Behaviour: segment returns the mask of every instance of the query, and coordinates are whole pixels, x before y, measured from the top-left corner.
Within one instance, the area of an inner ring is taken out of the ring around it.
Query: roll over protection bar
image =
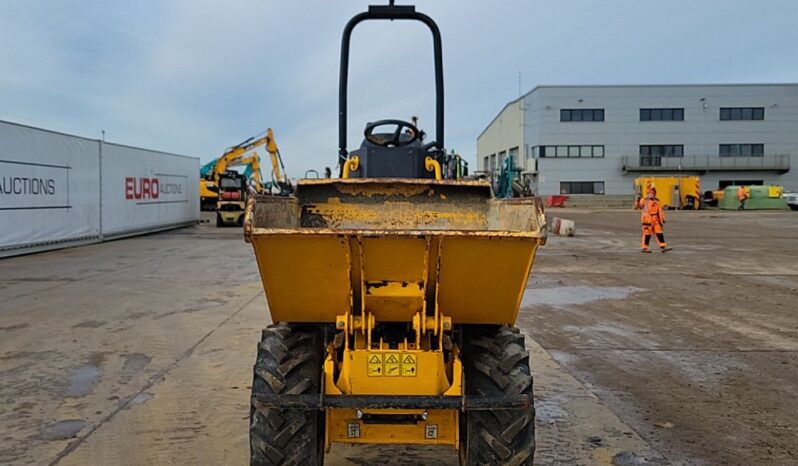
[[[430,29],[433,38],[436,96],[436,131],[434,147],[442,151],[444,147],[444,95],[442,49],[442,43],[440,31],[434,20],[425,14],[417,12],[414,5],[394,5],[394,0],[390,0],[390,5],[370,5],[368,10],[353,17],[344,28],[341,46],[341,54],[339,88],[339,164],[343,169],[343,164],[348,155],[347,146],[347,95],[350,39],[355,26],[366,20],[412,20],[422,22]]]

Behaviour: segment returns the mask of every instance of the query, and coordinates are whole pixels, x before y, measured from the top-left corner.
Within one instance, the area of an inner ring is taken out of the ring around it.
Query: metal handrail
[[[706,154],[704,155],[691,155],[680,157],[633,155],[622,156],[622,164],[627,169],[663,169],[686,170],[710,170],[745,169],[790,170],[790,154],[766,154],[759,156],[723,156]]]

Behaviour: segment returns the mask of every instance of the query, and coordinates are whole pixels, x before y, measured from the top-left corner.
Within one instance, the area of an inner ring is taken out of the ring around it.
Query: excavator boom
[[[266,190],[260,168],[260,159],[255,152],[247,157],[248,153],[261,146],[265,147],[270,156],[273,173],[272,177],[273,183],[279,190],[279,195],[288,195],[294,190],[285,174],[285,170],[279,150],[275,142],[272,128],[269,128],[259,136],[253,136],[238,144],[229,148],[218,158],[202,167],[200,175],[200,188],[201,200],[203,207],[215,206],[218,193],[219,178],[232,166],[247,166],[245,173],[248,180],[253,180],[257,191],[263,194]]]
[[[263,136],[256,139],[254,137],[228,149],[218,161],[212,173],[215,180],[231,166],[240,165],[245,165],[251,157],[242,158],[245,154],[262,145],[264,145],[270,156],[273,174],[273,179],[279,186],[288,185],[288,180],[284,173],[284,168],[279,150],[274,138],[273,130],[269,127]]]

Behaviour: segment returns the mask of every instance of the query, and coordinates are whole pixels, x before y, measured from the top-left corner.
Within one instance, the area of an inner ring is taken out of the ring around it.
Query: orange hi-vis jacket
[[[645,225],[658,224],[662,225],[665,221],[665,214],[657,198],[651,199],[644,198],[639,200],[638,206],[641,210],[641,223]]]
[[[748,198],[748,194],[743,186],[740,186],[737,191],[737,197],[739,201],[742,201]]]

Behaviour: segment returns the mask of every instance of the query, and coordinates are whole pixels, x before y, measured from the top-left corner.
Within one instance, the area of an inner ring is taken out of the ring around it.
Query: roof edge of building
[[[540,89],[569,88],[604,88],[647,87],[651,88],[658,87],[761,87],[798,86],[798,83],[781,83],[775,82],[773,83],[723,83],[673,84],[585,84],[555,85],[551,84],[537,85],[527,92],[515,99],[510,101],[498,112],[478,135],[476,140],[479,140],[498,118],[509,106],[518,102]]]
[[[201,160],[199,156],[193,156],[160,150],[156,149],[152,149],[136,146],[121,143],[111,142],[98,138],[93,138],[57,130],[50,129],[32,125],[31,124],[15,122],[7,120],[0,119],[0,123],[12,126],[35,130],[52,134],[79,139],[90,142],[96,142],[108,146],[116,146],[158,153],[165,155]]]
[[[729,87],[767,87],[790,86],[798,86],[798,82],[780,82],[766,83],[679,83],[637,84],[633,83],[625,84],[570,84],[564,85],[548,84],[538,85],[533,88],[529,93],[541,88],[613,88],[636,87]]]
[[[524,99],[542,86],[537,86],[533,88],[533,89],[519,97],[509,102],[497,113],[480,133],[477,137],[477,142],[508,107]]]

